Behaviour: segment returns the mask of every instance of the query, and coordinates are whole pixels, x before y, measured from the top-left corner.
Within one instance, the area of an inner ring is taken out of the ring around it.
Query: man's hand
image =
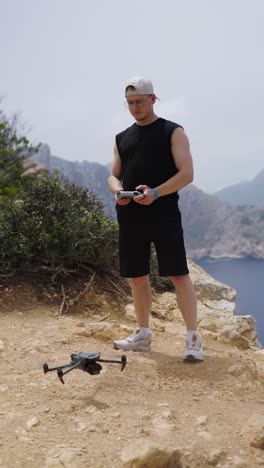
[[[136,191],[137,190],[143,191],[143,194],[136,197],[134,199],[135,202],[144,205],[150,205],[155,199],[154,193],[152,190],[152,189],[145,185],[140,185],[136,187]]]
[[[115,200],[118,205],[126,205],[130,203],[131,201],[131,199],[125,198],[117,199],[116,194],[115,195]]]

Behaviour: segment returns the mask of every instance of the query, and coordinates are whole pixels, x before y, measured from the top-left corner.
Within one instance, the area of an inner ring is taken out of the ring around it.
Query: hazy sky
[[[1,48],[0,71],[0,95],[5,97],[3,107],[7,113],[19,112],[29,130],[28,137],[33,143],[44,142],[49,144],[52,154],[68,160],[88,160],[105,164],[111,161],[115,134],[132,124],[133,120],[124,105],[124,84],[131,75],[142,75],[151,79],[160,101],[156,106],[156,114],[182,124],[190,139],[195,167],[195,185],[208,191],[213,191],[238,181],[252,179],[264,166],[264,64],[263,57],[264,35],[264,0],[132,0],[44,0],[0,0],[0,34]]]

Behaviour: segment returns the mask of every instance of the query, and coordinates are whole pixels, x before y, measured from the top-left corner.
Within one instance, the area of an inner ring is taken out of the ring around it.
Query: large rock
[[[254,318],[250,316],[234,316],[231,320],[218,330],[219,340],[225,343],[230,343],[236,346],[241,349],[246,349],[252,347],[256,347],[260,346],[257,335],[256,328],[256,322]]]
[[[44,468],[51,468],[49,467],[58,468],[62,467],[69,468],[78,468],[81,466],[80,455],[80,450],[75,448],[67,448],[63,446],[56,446],[48,451],[48,457],[44,466]]]
[[[21,176],[23,178],[30,175],[35,175],[46,174],[48,171],[48,167],[44,164],[35,162],[32,158],[28,157],[23,161],[23,165],[24,171]]]
[[[236,292],[233,288],[222,283],[216,280],[195,263],[190,260],[188,262],[188,267],[190,271],[190,275],[194,284],[198,300],[205,301],[224,301],[222,300],[228,301],[232,303],[236,300]]]
[[[264,450],[264,415],[258,414],[253,414],[249,419],[247,423],[243,426],[242,430],[242,434],[248,441],[251,446],[257,448]]]
[[[182,455],[180,450],[170,450],[166,448],[162,448],[153,442],[146,440],[138,440],[124,448],[121,454],[121,458],[124,468],[182,468],[181,457]]]
[[[224,310],[210,309],[201,302],[198,302],[198,324],[200,329],[216,333],[219,341],[232,344],[241,349],[246,349],[252,347],[260,347],[256,330],[256,320],[251,316],[247,315],[243,316],[233,315]]]
[[[252,347],[260,347],[258,340],[256,329],[256,320],[250,315],[241,316],[235,315],[236,307],[235,303],[236,297],[236,291],[232,288],[214,279],[200,267],[193,262],[189,260],[188,265],[193,283],[197,294],[198,304],[198,324],[200,328],[216,334],[217,339],[223,342],[232,344],[242,349],[246,349]]]

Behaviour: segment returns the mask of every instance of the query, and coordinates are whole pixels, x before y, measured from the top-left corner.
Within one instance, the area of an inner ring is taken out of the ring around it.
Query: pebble
[[[40,423],[40,419],[36,416],[32,417],[26,422],[26,424],[27,428],[30,429],[33,427],[35,427],[39,425]]]
[[[196,425],[201,426],[202,426],[206,425],[208,421],[208,417],[205,415],[206,416],[201,416],[196,418]]]
[[[206,431],[199,431],[201,432],[197,432],[197,434],[205,439],[205,440],[210,441],[213,439],[212,435]]]
[[[42,410],[44,414],[45,413],[49,413],[50,409],[47,407]]]
[[[0,392],[4,393],[5,392],[10,388],[5,384],[1,384],[3,385],[0,385]]]
[[[86,409],[85,411],[86,413],[90,413],[92,414],[97,412],[98,411],[97,407],[93,405],[89,405]]]
[[[211,449],[209,453],[207,458],[208,464],[213,466],[217,465],[219,461],[223,458],[225,454],[222,450],[214,448],[215,449]]]
[[[232,365],[227,371],[229,374],[237,377],[241,376],[245,371],[245,367],[239,364],[234,364],[236,365]]]
[[[87,424],[83,422],[80,422],[78,425],[78,426],[76,430],[79,434],[80,433],[86,430],[87,428]]]
[[[52,467],[60,468],[62,467],[73,468],[77,466],[75,462],[76,462],[76,458],[80,455],[80,451],[77,449],[72,448],[67,449],[62,446],[56,446],[55,448],[51,449],[48,453],[48,457],[46,461],[45,468]]]
[[[17,439],[20,439],[18,440],[26,442],[30,441],[29,435],[28,434],[26,430],[19,427],[15,431]]]
[[[88,432],[96,432],[96,427],[95,426],[92,426],[88,427]]]
[[[248,468],[248,463],[244,460],[238,456],[234,456],[232,460],[233,467],[242,468]]]

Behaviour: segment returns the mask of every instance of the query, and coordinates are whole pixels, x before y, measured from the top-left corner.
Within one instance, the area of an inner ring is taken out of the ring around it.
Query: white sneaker
[[[134,333],[125,339],[122,340],[114,341],[114,348],[126,351],[130,351],[131,350],[133,351],[150,352],[151,348],[151,343],[152,333],[150,333],[146,336],[142,330],[137,330]]]
[[[192,333],[187,333],[186,342],[186,348],[187,348],[182,359],[186,362],[193,362],[200,361],[204,360],[203,351],[201,340],[200,336],[196,333]]]

